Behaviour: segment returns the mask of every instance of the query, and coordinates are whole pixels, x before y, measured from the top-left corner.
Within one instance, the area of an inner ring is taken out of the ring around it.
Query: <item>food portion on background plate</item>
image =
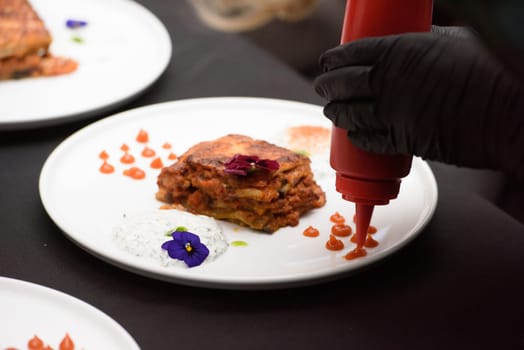
[[[61,123],[74,119],[91,117],[116,107],[136,97],[158,79],[170,63],[172,51],[171,38],[165,26],[152,12],[136,1],[118,0],[0,0],[0,130],[26,129]]]
[[[78,64],[73,58],[54,56],[49,49],[53,39],[43,20],[27,0],[0,0],[0,80],[15,79],[34,77],[52,76],[71,73],[77,69]]]

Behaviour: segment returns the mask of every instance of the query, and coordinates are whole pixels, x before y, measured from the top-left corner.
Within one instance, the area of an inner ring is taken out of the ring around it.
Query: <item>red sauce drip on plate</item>
[[[101,153],[100,151],[99,158],[103,160],[107,160],[109,157],[109,156],[106,151],[102,151]]]
[[[110,174],[114,172],[114,167],[108,163],[104,160],[103,164],[100,166],[99,171],[104,174]]]
[[[157,157],[150,163],[150,167],[154,169],[161,169],[163,167],[163,163],[161,159],[158,157]]]
[[[125,172],[123,172],[124,175],[136,180],[144,179],[145,177],[145,172],[139,168],[137,167],[132,167],[123,171]]]
[[[154,157],[156,153],[154,150],[148,147],[145,147],[142,152],[142,156],[147,158]]]
[[[379,245],[379,242],[372,238],[370,234],[368,234],[366,238],[366,240],[364,244],[365,247],[371,248],[375,247]],[[358,243],[357,240],[356,234],[351,237],[350,241],[354,243]]]
[[[141,129],[137,135],[136,137],[136,141],[140,143],[145,143],[149,142],[149,136],[146,130]]]
[[[135,160],[134,156],[126,152],[120,159],[121,163],[128,164],[132,164]]]
[[[362,247],[357,247],[355,248],[343,257],[347,260],[352,260],[357,258],[366,256],[367,254],[366,250]]]
[[[337,225],[333,225],[331,229],[331,233],[336,236],[343,237],[345,237],[351,235],[352,231],[351,227],[347,225],[343,224],[335,224]]]
[[[28,349],[31,350],[40,350],[44,349],[44,343],[39,337],[35,335],[34,337],[30,339],[27,345]]]
[[[330,238],[329,239],[326,243],[325,245],[328,250],[336,251],[341,250],[345,247],[344,246],[343,242],[339,239],[338,239],[332,234],[330,234]]]
[[[120,158],[120,162],[126,164],[130,164],[134,162],[135,160],[134,156],[133,156],[128,153],[129,149],[129,147],[127,144],[123,144],[120,148],[123,152],[124,150],[124,155]]]
[[[75,348],[74,342],[72,340],[69,335],[69,334],[66,333],[65,337],[62,340],[59,346],[59,350],[74,350]]]
[[[315,237],[319,236],[319,230],[311,226],[309,226],[303,231],[303,235],[309,237]]]
[[[177,159],[177,155],[176,154],[171,152],[168,157],[169,160],[175,160]]]
[[[339,213],[337,212],[330,216],[330,221],[336,224],[344,224],[345,222],[345,218]]]
[[[167,142],[163,144],[162,147],[162,148],[167,150],[172,148],[171,144]]]

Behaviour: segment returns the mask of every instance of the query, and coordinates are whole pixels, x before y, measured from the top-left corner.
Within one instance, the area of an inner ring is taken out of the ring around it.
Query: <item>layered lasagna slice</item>
[[[0,80],[63,74],[74,71],[77,67],[77,63],[73,60],[66,58],[52,56],[48,50],[53,39],[42,20],[27,0],[0,0]]]
[[[198,143],[185,152],[173,165],[163,168],[157,179],[158,189],[155,197],[161,201],[180,206],[191,212],[231,221],[250,228],[271,233],[284,226],[296,226],[299,222],[299,217],[306,212],[323,206],[326,200],[324,192],[315,181],[310,166],[310,158],[262,140],[255,140],[247,136],[231,134],[212,141]],[[274,162],[279,165],[271,169],[253,166],[245,174],[228,168],[234,158],[242,160],[253,159]]]

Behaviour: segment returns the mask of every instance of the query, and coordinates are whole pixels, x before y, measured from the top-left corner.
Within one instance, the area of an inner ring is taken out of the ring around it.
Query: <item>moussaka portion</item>
[[[52,42],[52,37],[42,20],[27,0],[0,0],[0,80],[42,76],[48,76],[69,73],[77,69],[77,62],[68,58],[56,57],[50,54],[49,49]]]
[[[308,157],[262,140],[255,140],[247,136],[231,134],[212,141],[201,142],[193,146],[180,156],[177,162],[170,166],[163,168],[157,179],[158,189],[155,197],[161,201],[181,207],[191,212],[229,221],[258,230],[271,233],[282,227],[298,225],[300,216],[309,211],[323,206],[326,200],[324,192],[315,181]]]

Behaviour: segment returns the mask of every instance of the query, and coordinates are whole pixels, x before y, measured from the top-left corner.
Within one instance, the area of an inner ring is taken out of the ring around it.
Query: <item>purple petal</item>
[[[232,169],[226,168],[224,171],[228,174],[237,175],[245,176],[249,173],[248,172],[247,170],[239,169]]]
[[[80,20],[68,19],[66,22],[66,26],[69,28],[73,29],[83,27],[87,25],[87,22],[82,20]]]
[[[172,242],[169,246],[167,250],[168,254],[171,258],[180,260],[184,260],[187,258],[188,254],[187,249],[186,251],[185,247],[181,246],[175,242]]]
[[[193,251],[189,254],[187,256],[184,260],[185,263],[190,267],[192,267],[200,265],[206,259],[209,254],[209,252],[208,248],[204,245],[200,243],[200,244],[196,246],[191,246],[193,247]]]
[[[276,161],[274,160],[265,159],[258,161],[256,164],[256,168],[264,169],[265,170],[270,171],[274,171],[279,169],[279,163]]]

